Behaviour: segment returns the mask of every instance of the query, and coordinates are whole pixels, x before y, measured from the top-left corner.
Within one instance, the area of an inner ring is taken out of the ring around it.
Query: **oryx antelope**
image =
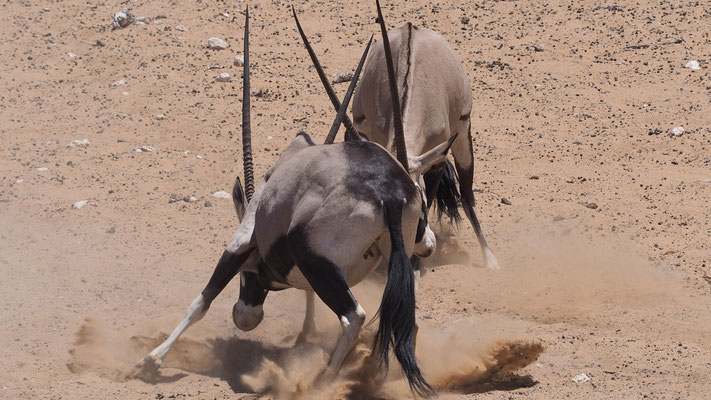
[[[435,165],[424,174],[425,188],[429,206],[436,200],[441,216],[443,211],[455,221],[461,219],[457,207],[460,202],[476,233],[486,266],[493,269],[498,268],[497,260],[489,248],[474,210],[475,202],[472,189],[473,179],[473,156],[470,115],[472,107],[471,87],[461,61],[445,39],[432,30],[420,28],[409,23],[388,33],[388,42],[393,51],[398,90],[395,95],[399,99],[403,120],[406,150],[408,154],[423,154],[454,135],[459,134],[451,147],[459,182],[459,194],[455,184],[456,179],[450,163],[444,161]],[[369,139],[391,150],[396,145],[390,118],[393,112],[392,94],[388,86],[388,76],[384,46],[382,41],[374,44],[359,86],[355,94],[352,111],[355,128]],[[378,4],[379,19],[383,15]]]
[[[245,188],[238,181],[233,192],[240,225],[221,257],[207,285],[190,305],[184,318],[165,341],[147,355],[136,367],[135,374],[155,373],[173,344],[186,329],[204,316],[211,303],[236,274],[240,273],[241,288],[238,301],[233,308],[233,322],[241,330],[252,330],[264,319],[262,305],[269,291],[296,288],[310,292],[304,331],[312,330],[313,293],[317,294],[340,320],[342,332],[321,379],[333,377],[339,370],[347,353],[351,350],[365,319],[365,313],[348,288],[365,278],[381,262],[388,262],[388,276],[379,312],[380,320],[374,343],[375,357],[387,366],[391,346],[413,390],[422,395],[432,394],[433,390],[421,374],[414,355],[414,337],[416,332],[414,279],[410,258],[413,254],[426,257],[435,249],[434,235],[428,227],[425,192],[420,188],[421,173],[444,159],[453,140],[446,141],[420,156],[408,158],[405,152],[397,153],[397,159],[377,143],[354,141],[328,145],[315,145],[307,134],[299,134],[265,175],[260,186],[254,192],[251,158],[251,134],[249,112],[249,15],[246,11],[244,44],[243,133]],[[370,45],[369,41],[332,128],[337,129],[345,113]],[[402,141],[402,124],[398,124],[397,140]],[[390,84],[395,88],[395,76],[391,74]]]

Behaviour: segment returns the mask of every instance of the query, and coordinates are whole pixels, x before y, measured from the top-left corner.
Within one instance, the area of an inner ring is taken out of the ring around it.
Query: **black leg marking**
[[[251,253],[251,250],[240,254],[235,254],[228,251],[224,251],[208,283],[202,292],[204,299],[204,310],[208,309],[212,301],[217,297],[230,281],[238,272]]]

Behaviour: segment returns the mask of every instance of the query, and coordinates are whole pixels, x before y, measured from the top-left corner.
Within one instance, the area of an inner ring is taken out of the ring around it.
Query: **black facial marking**
[[[263,304],[268,293],[268,290],[260,278],[258,274],[251,272],[243,271],[241,274],[241,278],[239,298],[248,306],[257,306]]]

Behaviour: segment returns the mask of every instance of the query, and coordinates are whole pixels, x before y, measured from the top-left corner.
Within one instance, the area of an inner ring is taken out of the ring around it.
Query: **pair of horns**
[[[340,122],[339,116],[343,114],[342,118],[346,131],[346,140],[358,139],[359,135],[345,113],[351,93],[354,89],[372,40],[372,35],[363,55],[344,99],[344,104],[339,104],[337,97],[325,74],[321,65],[301,26],[292,4],[292,10],[299,33],[319,76],[322,83],[334,107],[339,113],[326,139],[325,144],[330,144],[334,141]],[[376,0],[378,15],[387,63],[389,83],[393,105],[393,118],[397,158],[406,170],[408,170],[408,159],[406,151],[401,111],[390,46],[379,1]]]

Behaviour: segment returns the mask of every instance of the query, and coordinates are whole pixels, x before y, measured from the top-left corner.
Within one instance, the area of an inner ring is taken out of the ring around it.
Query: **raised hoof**
[[[145,381],[154,381],[158,376],[158,371],[163,361],[149,354],[138,362],[128,371],[122,375],[122,379],[139,379]]]

